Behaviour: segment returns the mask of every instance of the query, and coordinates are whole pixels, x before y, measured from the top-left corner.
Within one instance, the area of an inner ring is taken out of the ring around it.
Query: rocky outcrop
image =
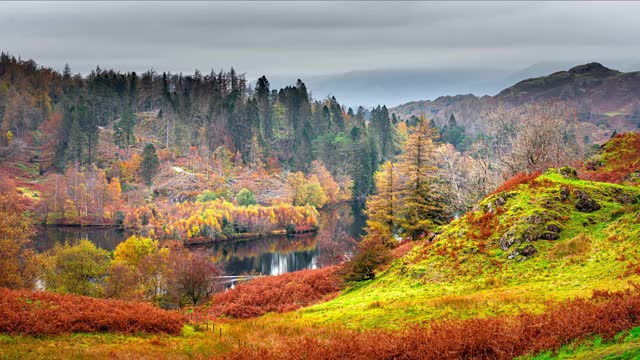
[[[578,211],[588,213],[593,212],[598,210],[602,207],[586,193],[580,190],[576,191],[576,196],[578,200],[575,207]]]

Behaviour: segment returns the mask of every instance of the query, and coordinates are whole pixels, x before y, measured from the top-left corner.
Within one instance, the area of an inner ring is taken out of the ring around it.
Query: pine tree
[[[398,225],[398,218],[399,210],[397,186],[398,180],[395,165],[389,161],[382,165],[380,171],[376,172],[374,177],[375,181],[375,194],[369,196],[366,203],[366,213],[368,217],[366,230],[368,239],[374,239],[382,242],[389,247],[392,247],[394,243],[394,235]]]
[[[68,135],[68,143],[65,154],[65,161],[71,161],[76,167],[82,164],[83,156],[83,150],[85,146],[87,140],[85,134],[82,132],[81,123],[80,111],[76,110],[72,110],[71,115],[71,124]]]
[[[259,113],[260,123],[259,127],[262,135],[268,146],[273,138],[272,111],[271,107],[269,83],[266,77],[264,76],[258,79],[255,89],[255,96]]]
[[[129,158],[129,150],[131,146],[135,144],[134,128],[135,126],[134,115],[130,107],[127,107],[123,113],[120,120],[114,123],[113,128],[114,128],[114,132],[113,136],[115,144],[121,148],[125,148],[127,156]]]
[[[399,216],[403,234],[412,238],[431,230],[436,226],[444,222],[446,218],[442,200],[436,190],[437,174],[437,166],[434,158],[435,146],[433,142],[434,134],[434,129],[430,127],[424,119],[420,119],[415,129],[409,135],[403,147],[403,152],[399,157],[397,168],[398,176],[403,180],[398,194],[402,199],[402,216]]]
[[[142,154],[142,160],[140,164],[140,173],[143,180],[145,184],[149,187],[151,186],[153,178],[156,174],[158,170],[160,163],[154,145],[149,142],[145,147]]]
[[[370,127],[377,146],[378,152],[382,161],[390,160],[393,156],[395,152],[395,147],[393,141],[395,134],[395,127],[392,126],[387,107],[385,106],[379,106],[371,111],[371,122]]]

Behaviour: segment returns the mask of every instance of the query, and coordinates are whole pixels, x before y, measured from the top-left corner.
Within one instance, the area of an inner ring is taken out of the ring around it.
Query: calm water
[[[336,263],[352,252],[355,241],[362,234],[365,221],[360,209],[349,203],[341,203],[321,210],[319,220],[319,229],[318,233],[299,235],[294,237],[280,236],[270,236],[249,240],[220,242],[197,246],[205,249],[223,266],[227,275],[237,275],[255,273],[274,275],[309,268],[318,268]],[[45,251],[51,248],[55,243],[74,242],[80,239],[88,239],[99,247],[110,251],[132,234],[130,232],[108,227],[47,227],[39,229],[35,243],[38,251]]]

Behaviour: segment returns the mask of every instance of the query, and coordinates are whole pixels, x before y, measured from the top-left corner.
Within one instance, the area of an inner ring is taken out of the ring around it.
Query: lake
[[[298,270],[317,268],[334,264],[350,254],[356,241],[363,233],[365,219],[360,207],[353,203],[346,202],[328,206],[320,211],[318,220],[319,230],[314,233],[291,236],[271,236],[233,241],[225,241],[191,246],[195,248],[204,248],[224,268],[226,275],[236,275],[256,273],[267,275],[275,275]],[[51,248],[57,243],[76,242],[82,239],[88,239],[101,248],[110,251],[132,234],[128,231],[111,227],[78,227],[50,226],[39,228],[35,241],[35,248],[41,252]]]

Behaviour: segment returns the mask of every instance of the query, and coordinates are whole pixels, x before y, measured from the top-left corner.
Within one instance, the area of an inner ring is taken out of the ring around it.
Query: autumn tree
[[[287,179],[287,184],[291,199],[291,204],[300,206],[308,204],[318,208],[323,207],[327,201],[327,197],[317,177],[314,174],[307,179],[302,172],[296,172],[294,173],[289,173]]]
[[[137,281],[143,289],[142,297],[146,300],[157,302],[161,301],[168,290],[168,283],[171,277],[171,254],[169,248],[164,247],[143,257],[139,263],[137,268],[138,272]]]
[[[413,130],[408,136],[407,140],[403,146],[403,151],[399,156],[397,171],[401,181],[399,193],[402,200],[402,206],[400,220],[400,225],[402,229],[402,233],[413,238],[432,229],[448,220],[443,204],[443,198],[438,188],[438,168],[436,162],[435,146],[433,141],[434,131],[423,118]]]
[[[44,276],[45,287],[49,290],[64,293],[71,293],[89,296],[99,296],[102,290],[101,285],[102,279],[106,274],[109,267],[110,261],[109,253],[105,250],[97,248],[93,243],[88,240],[81,240],[77,245],[65,244],[57,244],[43,259],[45,265]]]
[[[105,275],[103,289],[103,295],[105,298],[134,299],[138,296],[136,273],[136,269],[130,265],[122,261],[114,260],[116,261],[111,262]]]
[[[466,212],[487,194],[493,182],[492,175],[486,167],[481,157],[477,159],[469,155],[469,152],[463,154],[457,151],[452,144],[440,144],[436,149],[435,154],[438,165],[438,175],[441,181],[439,181],[434,185],[438,187],[437,193],[446,194],[445,199],[445,204],[449,209],[449,213],[456,213],[459,215]]]
[[[391,248],[395,243],[395,234],[398,229],[400,205],[398,202],[398,182],[395,165],[389,161],[382,165],[380,170],[376,173],[374,178],[375,184],[375,192],[367,198],[366,207],[365,212],[367,216],[366,226],[367,238],[373,238],[386,245]]]
[[[322,208],[327,202],[327,197],[323,188],[318,179],[315,175],[311,175],[306,185],[306,192],[307,196],[305,202],[305,203],[318,208]]]
[[[140,163],[140,174],[142,178],[144,183],[149,187],[151,186],[153,178],[156,174],[158,170],[160,163],[154,145],[149,142],[145,147],[142,154],[142,160]]]
[[[124,262],[132,266],[136,267],[144,257],[157,251],[158,247],[157,241],[142,236],[132,235],[123,242],[117,245],[114,254],[114,260]]]
[[[6,188],[0,185],[0,287],[17,288],[25,287],[32,288],[35,282],[37,265],[35,255],[30,246],[31,238],[34,234],[33,229],[28,219],[19,205],[15,193],[15,187]]]
[[[181,300],[186,300],[195,306],[200,301],[206,298],[213,293],[216,279],[221,273],[204,251],[200,250],[191,251],[186,249],[176,249],[172,254],[172,267],[169,288],[179,302]]]
[[[327,203],[336,203],[338,200],[339,190],[340,190],[338,185],[330,173],[322,162],[318,160],[314,160],[311,165],[311,174],[315,176],[318,180],[327,198]]]

